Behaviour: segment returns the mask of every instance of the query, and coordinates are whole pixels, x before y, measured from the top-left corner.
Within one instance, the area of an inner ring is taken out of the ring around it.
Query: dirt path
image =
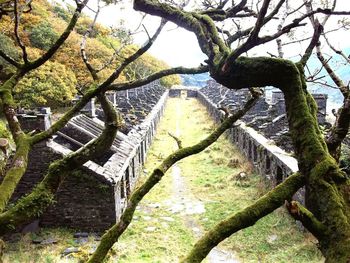
[[[170,199],[164,201],[164,204],[169,207],[169,211],[173,213],[179,213],[184,221],[186,226],[192,230],[196,238],[200,238],[204,232],[201,226],[196,221],[193,217],[193,215],[198,214],[203,214],[205,211],[205,207],[204,203],[197,199],[186,185],[186,179],[182,176],[181,169],[178,165],[174,165],[171,172],[172,182],[172,194]],[[239,261],[235,257],[233,253],[223,250],[217,247],[215,247],[209,254],[207,258],[210,263],[238,263]],[[176,124],[176,128],[175,135],[180,138],[182,133],[180,122],[182,120],[184,113],[181,106],[180,101],[177,105],[177,109],[175,118]],[[194,118],[197,116],[191,116]],[[193,169],[197,169],[194,166]]]

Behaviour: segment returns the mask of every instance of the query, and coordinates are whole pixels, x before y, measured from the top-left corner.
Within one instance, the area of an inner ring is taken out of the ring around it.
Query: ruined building
[[[68,175],[66,180],[60,185],[55,202],[39,219],[33,223],[43,226],[64,226],[89,231],[101,231],[106,229],[118,220],[126,204],[128,197],[135,186],[158,123],[162,115],[167,97],[177,97],[182,96],[195,97],[205,105],[209,112],[216,121],[220,122],[224,114],[218,107],[225,107],[232,112],[241,107],[249,99],[249,92],[245,90],[232,91],[225,88],[213,81],[209,81],[207,86],[201,89],[188,89],[181,87],[167,91],[156,82],[130,91],[121,91],[108,94],[110,100],[124,116],[126,123],[125,128],[119,131],[111,149],[98,158],[89,161],[80,168]],[[283,94],[273,89],[266,96],[262,97],[250,111],[225,134],[254,165],[256,171],[267,179],[272,185],[276,185],[298,169],[297,161],[291,154],[292,148],[289,136]],[[12,201],[29,192],[37,182],[41,180],[50,163],[78,149],[95,138],[103,131],[103,113],[93,99],[81,113],[70,120],[65,127],[58,132],[50,139],[35,145],[30,153],[28,169],[17,188]],[[19,113],[18,117],[26,131],[38,129],[44,130],[50,126],[50,110],[43,109],[38,113]],[[318,117],[320,125],[326,125],[325,119],[327,96],[320,94],[313,94],[319,107]],[[296,194],[295,198],[303,202],[304,198],[304,189]]]
[[[68,175],[66,179],[61,184],[57,193],[55,203],[47,209],[40,219],[32,223],[44,226],[62,226],[89,231],[105,230],[117,221],[126,205],[127,198],[135,186],[147,153],[163,111],[168,92],[157,81],[148,85],[129,91],[121,91],[108,94],[109,99],[122,114],[126,123],[125,127],[122,131],[118,131],[116,138],[110,150],[98,158],[89,161],[80,168]],[[103,112],[93,99],[81,113],[74,117],[58,132],[49,140],[36,144],[30,152],[28,170],[21,180],[12,199],[14,201],[30,191],[36,183],[41,180],[50,163],[78,149],[98,136],[103,131]],[[24,130],[31,131],[36,129],[45,130],[50,126],[51,112],[45,108],[41,112],[19,113],[18,117]]]

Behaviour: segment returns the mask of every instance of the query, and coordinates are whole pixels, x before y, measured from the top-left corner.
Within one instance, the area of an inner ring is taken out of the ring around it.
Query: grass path
[[[202,233],[227,216],[240,210],[263,194],[264,186],[259,176],[253,174],[250,166],[225,138],[220,138],[216,143],[202,153],[183,160],[170,169],[163,179],[140,204],[135,213],[133,221],[128,229],[111,251],[108,262],[129,263],[158,262],[167,263],[178,262],[180,258],[187,254],[195,242]],[[283,209],[278,210],[261,220],[254,226],[239,232],[222,243],[213,255],[206,259],[209,263],[231,262],[237,258],[241,262],[322,262],[322,258],[314,243],[314,239],[307,234],[302,234]],[[212,129],[214,125],[203,106],[196,99],[185,99],[176,98],[168,100],[165,114],[158,129],[156,137],[149,152],[143,174],[140,181],[144,180],[154,167],[165,157],[176,149],[176,142],[168,135],[168,131],[181,137],[184,146],[191,145],[205,137]],[[10,245],[4,262],[76,262],[87,257],[86,253],[98,243],[92,239],[82,247],[82,252],[61,258],[60,253],[68,246],[80,246],[70,237],[72,233],[66,230],[43,230],[59,240],[58,244],[41,247],[30,244],[30,236],[23,237],[21,241]],[[246,172],[249,179],[238,184],[235,177],[240,172]]]

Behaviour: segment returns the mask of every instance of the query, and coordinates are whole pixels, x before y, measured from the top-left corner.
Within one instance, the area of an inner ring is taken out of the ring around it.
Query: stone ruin
[[[290,138],[286,113],[283,93],[277,89],[273,89],[268,96],[266,94],[259,99],[257,103],[241,120],[248,126],[253,128],[259,132],[289,153],[293,153],[293,147]],[[232,112],[243,106],[250,96],[250,92],[246,89],[236,90],[230,90],[210,79],[207,86],[201,89],[201,92],[218,107],[226,107]],[[326,122],[326,117],[327,95],[323,94],[312,94],[318,106],[318,112],[317,117],[320,125],[329,127],[331,125]]]
[[[109,227],[117,221],[126,205],[127,198],[135,186],[145,160],[147,151],[152,141],[157,126],[162,115],[167,97],[176,97],[185,96],[198,98],[217,122],[221,121],[224,115],[217,107],[226,107],[232,112],[240,108],[249,98],[249,91],[244,89],[236,91],[229,90],[211,80],[208,85],[200,90],[181,87],[174,88],[167,91],[156,82],[131,91],[120,91],[108,94],[108,98],[123,115],[126,123],[125,127],[122,131],[118,131],[116,138],[110,150],[98,158],[89,161],[80,168],[68,175],[58,190],[55,202],[41,217],[30,225],[53,226],[63,226],[86,231],[103,231]],[[260,98],[256,105],[231,129],[225,134],[254,165],[257,172],[265,177],[273,185],[277,185],[294,172],[298,170],[297,160],[291,156],[292,147],[289,136],[283,94],[277,90],[273,90],[270,95]],[[78,149],[99,135],[103,128],[103,112],[93,100],[79,114],[70,120],[65,127],[58,132],[49,140],[36,144],[30,152],[30,160],[27,171],[17,188],[12,201],[17,199],[30,191],[37,182],[41,180],[50,163]],[[36,129],[45,130],[50,126],[50,111],[44,108],[37,114],[17,114],[25,131],[31,131]],[[318,120],[321,125],[327,124],[325,120],[327,96],[322,94],[313,94],[319,107],[318,114]],[[301,189],[294,197],[304,203],[305,190]]]
[[[288,125],[286,115],[283,93],[274,88],[269,96],[263,95],[249,112],[239,121],[237,121],[235,126],[227,131],[226,135],[231,142],[236,145],[239,149],[253,164],[258,174],[264,175],[268,182],[273,186],[279,184],[291,174],[298,171],[298,164],[296,159],[292,155],[293,148],[289,134]],[[200,102],[205,106],[215,121],[219,123],[223,119],[224,113],[217,108],[223,107],[233,112],[241,108],[250,97],[250,93],[248,89],[234,90],[230,90],[217,83],[213,80],[209,80],[206,87],[196,90],[183,89],[178,88],[169,95],[175,97],[181,95],[183,91],[186,91],[188,97],[197,97]],[[326,111],[327,95],[321,94],[313,94],[318,106],[318,120],[320,125],[327,125],[326,120]],[[305,197],[305,190],[301,189],[295,194],[294,198],[304,203]]]
[[[103,231],[118,221],[121,214],[126,205],[127,199],[134,188],[142,169],[149,148],[155,134],[156,128],[163,113],[166,100],[169,92],[156,81],[145,86],[129,91],[110,92],[107,97],[123,115],[126,123],[125,128],[117,133],[116,139],[110,149],[100,157],[87,162],[80,168],[69,174],[59,187],[54,204],[49,207],[40,218],[24,228],[24,232],[28,228],[32,229],[38,226],[68,227],[85,231]],[[59,131],[50,139],[36,144],[30,152],[28,169],[18,185],[11,201],[15,201],[22,196],[30,192],[34,185],[42,179],[50,163],[67,155],[80,148],[101,134],[104,125],[103,121],[103,112],[93,99],[80,113],[74,117]],[[42,108],[40,112],[19,113],[18,117],[25,131],[40,130],[45,130],[50,127],[51,112],[46,108]]]

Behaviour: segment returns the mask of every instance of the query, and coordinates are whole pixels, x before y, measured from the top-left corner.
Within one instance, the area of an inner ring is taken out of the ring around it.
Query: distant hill
[[[318,84],[308,83],[308,87],[312,92],[317,93],[323,93],[328,94],[328,100],[329,104],[334,105],[334,107],[338,107],[342,104],[343,98],[341,92],[337,89]],[[338,55],[334,54],[331,61],[331,65],[335,70],[337,75],[342,79],[346,85],[350,80],[349,66],[344,65],[343,59]],[[315,69],[320,68],[320,64],[321,65],[316,56],[314,56],[309,60],[308,65],[310,70],[312,73]],[[331,79],[323,68],[319,76],[324,76],[323,80],[326,80],[328,84],[335,85]],[[350,54],[350,47],[344,50],[345,54]]]
[[[180,75],[182,80],[182,85],[187,86],[191,86],[204,87],[206,84],[207,80],[211,79],[210,78],[209,73],[201,73],[203,74],[185,75]]]

